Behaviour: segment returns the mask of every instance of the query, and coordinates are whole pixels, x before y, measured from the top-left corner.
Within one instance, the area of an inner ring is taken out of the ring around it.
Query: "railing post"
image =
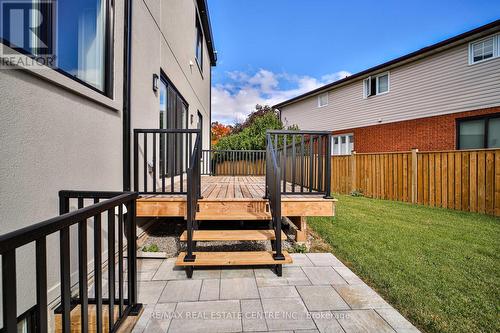
[[[70,242],[69,227],[66,227],[60,230],[60,277],[61,281],[60,285],[61,291],[62,326],[63,332],[69,332],[71,325],[70,313],[71,309],[71,292],[70,269],[70,258],[68,254],[70,250]],[[59,202],[59,210],[60,216],[69,212],[69,198],[60,195]]]
[[[3,326],[6,333],[17,333],[17,304],[16,281],[16,251],[14,249],[2,254],[2,275],[3,287],[2,294],[3,316]]]
[[[274,208],[273,217],[275,221],[275,249],[274,260],[286,260],[282,252],[281,225],[281,194],[280,192],[281,174],[279,166],[276,171],[276,175],[275,184],[276,193],[274,193],[275,206]]]
[[[326,199],[330,199],[332,198],[331,193],[331,179],[332,175],[331,162],[332,161],[331,156],[331,135],[330,133],[327,137],[326,148],[326,152],[325,161],[326,165],[325,178],[325,191],[326,193],[324,197]]]
[[[136,201],[135,199],[130,202],[128,209],[128,223],[127,244],[127,248],[128,254],[127,258],[128,278],[128,297],[129,301],[128,304],[131,308],[130,315],[132,316],[136,316],[140,314],[142,309],[142,304],[137,303],[137,276],[136,239]]]
[[[356,191],[357,187],[356,181],[357,183],[356,164],[356,160],[357,158],[356,151],[352,151],[352,154],[350,158],[351,160],[350,166],[351,172],[351,192],[352,192]]]
[[[200,135],[200,139],[198,150],[199,157],[197,169],[198,170],[197,174],[198,178],[198,187],[197,185],[198,193],[198,198],[201,199],[203,198],[201,194],[201,171],[202,147],[202,139]],[[197,134],[199,135],[201,134]]]
[[[418,193],[417,192],[417,186],[418,168],[417,157],[418,149],[414,148],[411,150],[412,162],[411,177],[412,191],[412,195],[411,199],[413,204],[417,202],[417,197]]]
[[[138,176],[138,132],[134,130],[134,191],[137,192],[139,191]]]

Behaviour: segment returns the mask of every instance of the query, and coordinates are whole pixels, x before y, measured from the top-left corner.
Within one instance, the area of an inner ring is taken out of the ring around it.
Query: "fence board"
[[[417,162],[416,182],[417,186],[417,204],[490,214],[500,216],[500,149],[491,150],[436,152],[417,152],[416,156]],[[411,202],[412,198],[411,192],[413,177],[411,152],[396,153],[356,154],[349,156],[332,156],[332,190],[337,193],[349,194],[353,189],[362,191],[368,197]],[[308,176],[308,164],[306,159],[304,177],[307,184]]]
[[[437,153],[435,155],[435,175],[434,173],[435,179],[435,204],[437,207],[441,207],[441,202],[442,197],[441,196],[442,185],[441,181],[442,177],[441,172],[442,174],[441,163],[441,154]]]
[[[477,212],[477,156],[476,152],[470,152],[469,159],[469,207],[470,211],[475,212]]]
[[[495,160],[494,164],[495,170],[495,183],[494,185],[495,189],[494,206],[494,210],[493,214],[497,216],[500,216],[500,152],[498,149],[495,153]]]
[[[494,195],[495,191],[494,188],[495,184],[494,169],[495,169],[494,162],[494,152],[487,152],[486,155],[486,191],[485,189],[486,195],[486,214],[494,214]]]

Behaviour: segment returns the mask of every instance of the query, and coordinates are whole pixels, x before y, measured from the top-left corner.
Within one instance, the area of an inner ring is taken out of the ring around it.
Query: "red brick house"
[[[332,151],[334,155],[350,154],[352,150],[362,153],[373,152],[406,151],[415,148],[424,151],[487,148],[500,148],[500,20],[491,23],[332,83],[273,106],[279,109],[282,121],[287,125],[297,124],[301,129],[314,130],[329,130],[333,131]]]

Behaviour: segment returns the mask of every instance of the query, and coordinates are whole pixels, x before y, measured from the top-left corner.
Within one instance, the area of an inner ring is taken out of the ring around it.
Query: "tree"
[[[212,145],[216,145],[220,139],[231,134],[232,130],[232,126],[223,124],[218,122],[213,122],[211,125],[211,141]]]
[[[278,111],[268,106],[256,105],[256,110],[250,114],[244,122],[240,124],[236,124],[233,128],[233,132],[229,135],[222,138],[218,141],[214,148],[220,150],[266,150],[266,130],[280,130],[285,128],[280,120]],[[294,125],[293,127],[289,127],[289,129],[298,129]]]

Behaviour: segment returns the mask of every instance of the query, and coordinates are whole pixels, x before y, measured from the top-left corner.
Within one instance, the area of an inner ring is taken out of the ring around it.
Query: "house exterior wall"
[[[188,128],[197,128],[198,111],[203,115],[203,141],[204,149],[208,149],[210,144],[210,92],[211,70],[209,55],[205,41],[203,51],[203,72],[200,71],[195,59],[196,13],[196,2],[192,0],[184,0],[162,1],[151,0],[134,2],[133,20],[132,65],[132,128],[159,128],[159,91],[155,93],[152,89],[152,80],[154,72],[160,76],[160,68],[190,106],[188,120],[193,114],[194,123],[188,122]]]
[[[355,139],[354,150],[359,153],[387,152],[406,151],[416,148],[422,151],[431,151],[456,150],[456,120],[462,118],[480,116],[490,114],[496,114],[500,113],[500,107],[489,108],[466,112],[462,112],[444,115],[378,125],[348,129],[333,132],[333,134],[353,134]]]
[[[58,191],[63,189],[78,190],[121,190],[123,161],[122,150],[122,113],[124,14],[124,0],[115,0],[113,98],[102,95],[53,70],[48,69],[36,71],[25,69],[0,70],[0,235],[58,215]],[[153,74],[163,70],[189,104],[189,113],[195,115],[191,128],[197,128],[197,110],[204,114],[204,146],[209,146],[210,112],[210,62],[205,39],[203,79],[196,67],[190,68],[189,59],[194,60],[195,45],[194,20],[196,2],[183,0],[167,1],[148,0],[133,1],[132,82],[132,128],[159,128],[159,97],[152,89]],[[22,247],[17,252],[18,271],[17,275],[18,315],[35,305],[35,278],[34,245]],[[56,300],[59,294],[59,239],[56,233],[47,239],[49,301]],[[77,246],[76,230],[71,231],[71,265],[73,282],[77,281]],[[92,241],[89,237],[89,258],[93,258]],[[103,238],[103,250],[108,247]],[[89,235],[92,227],[89,223]]]
[[[334,87],[329,91],[327,106],[317,107],[317,95],[306,98],[280,108],[282,119],[288,125],[297,124],[301,129],[312,130],[330,130],[334,131],[389,123],[481,109],[500,105],[500,57],[472,65],[468,63],[468,41],[451,48],[402,65],[389,70],[390,76],[390,90],[387,94],[364,98],[363,93],[363,83],[364,77],[342,86]],[[386,70],[380,70],[380,74]]]

